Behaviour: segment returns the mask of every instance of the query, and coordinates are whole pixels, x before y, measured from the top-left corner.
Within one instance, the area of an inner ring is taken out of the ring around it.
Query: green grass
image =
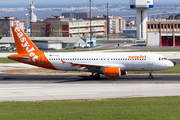
[[[0,58],[0,63],[19,63],[13,60],[11,60],[7,58]]]
[[[17,53],[17,51],[0,51],[0,53]]]
[[[92,100],[78,100],[48,101],[26,102],[0,102],[0,120],[180,120],[180,113],[179,115],[180,108],[180,97],[150,97],[146,98],[126,98],[114,99]]]

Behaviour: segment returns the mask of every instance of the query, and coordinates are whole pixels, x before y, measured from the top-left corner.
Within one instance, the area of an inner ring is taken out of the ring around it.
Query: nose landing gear
[[[152,72],[153,71],[149,71],[149,79],[153,79]]]

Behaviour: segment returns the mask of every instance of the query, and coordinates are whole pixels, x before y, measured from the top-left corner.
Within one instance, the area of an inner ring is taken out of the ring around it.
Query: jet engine
[[[103,74],[108,77],[119,77],[123,75],[127,75],[127,71],[121,71],[119,67],[106,67],[108,68],[103,68]]]

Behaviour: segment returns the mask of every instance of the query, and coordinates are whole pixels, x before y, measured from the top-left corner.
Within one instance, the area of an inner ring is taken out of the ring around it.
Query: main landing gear
[[[149,71],[149,79],[153,79],[152,72],[153,71]]]
[[[92,73],[92,76],[91,74],[89,78],[92,80],[95,79],[99,79],[100,78],[100,74],[98,73],[97,72],[94,76],[93,74],[95,73]]]

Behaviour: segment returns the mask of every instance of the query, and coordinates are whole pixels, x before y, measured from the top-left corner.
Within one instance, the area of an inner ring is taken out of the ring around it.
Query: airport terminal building
[[[147,34],[146,32],[147,38],[147,46],[180,46],[180,21],[174,20],[168,20],[164,21],[151,21],[147,22]]]

